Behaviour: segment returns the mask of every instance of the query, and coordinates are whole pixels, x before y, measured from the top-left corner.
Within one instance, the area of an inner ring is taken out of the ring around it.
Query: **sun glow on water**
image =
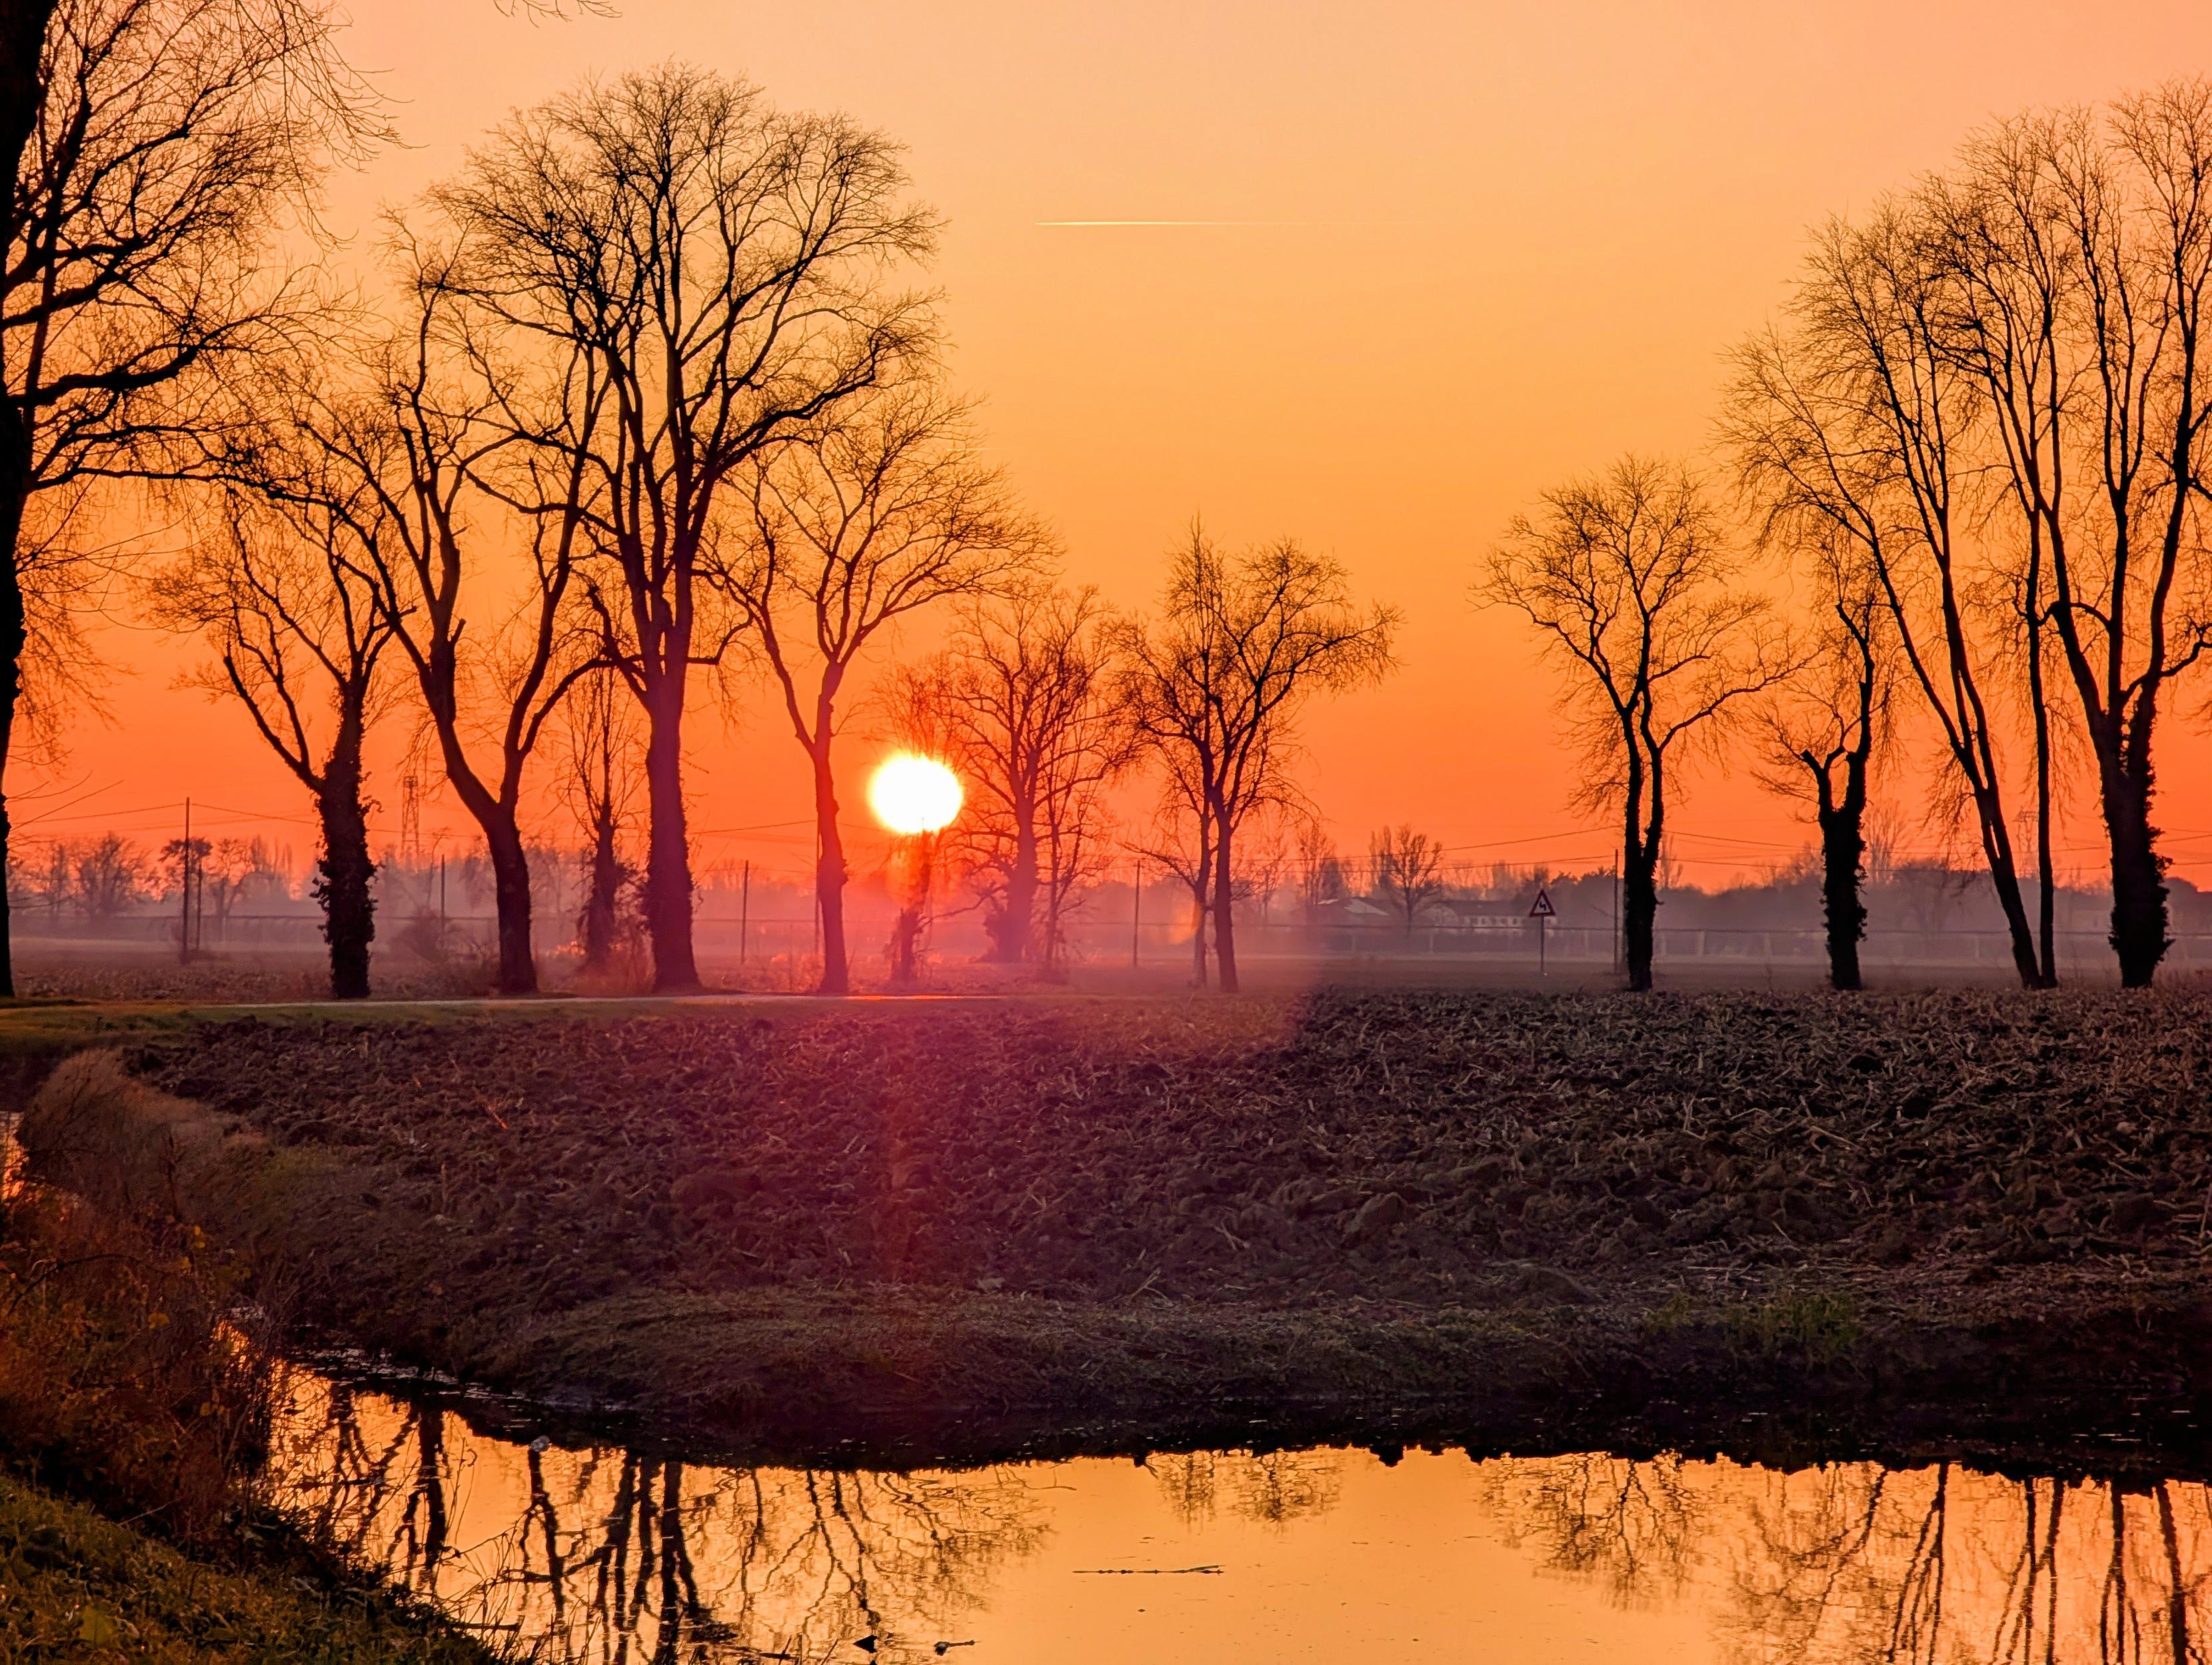
[[[868,787],[869,808],[881,823],[895,834],[911,836],[939,832],[956,819],[963,802],[963,790],[957,776],[941,761],[915,754],[896,754],[885,760],[874,772]]]

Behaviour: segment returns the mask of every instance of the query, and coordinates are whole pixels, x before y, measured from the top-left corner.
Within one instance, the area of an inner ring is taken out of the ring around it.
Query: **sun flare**
[[[871,811],[887,829],[903,837],[939,832],[956,819],[964,796],[958,777],[941,761],[915,754],[896,754],[886,760],[873,773],[867,790]]]

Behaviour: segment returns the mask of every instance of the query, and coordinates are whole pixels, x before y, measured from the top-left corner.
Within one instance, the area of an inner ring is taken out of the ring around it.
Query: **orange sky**
[[[905,141],[920,193],[950,219],[940,267],[963,384],[985,396],[991,436],[1027,499],[1060,529],[1073,573],[1130,606],[1149,599],[1164,549],[1196,512],[1228,542],[1290,533],[1340,554],[1364,589],[1406,609],[1401,669],[1387,685],[1314,713],[1310,790],[1348,848],[1386,820],[1423,826],[1480,858],[1601,862],[1605,834],[1567,834],[1572,763],[1554,751],[1551,681],[1523,631],[1466,602],[1473,566],[1507,518],[1547,486],[1629,449],[1687,450],[1705,444],[1723,349],[1775,308],[1810,222],[1940,164],[1972,124],[2034,103],[2095,99],[2212,65],[2212,9],[2199,0],[1960,3],[1260,4],[1213,0],[1087,4],[626,0],[620,15],[534,24],[503,16],[490,0],[359,0],[353,56],[384,70],[411,147],[338,188],[336,219],[350,224],[452,168],[461,146],[505,112],[582,76],[678,55],[756,80],[782,104],[842,108]],[[142,631],[109,631],[115,725],[79,728],[64,780],[100,793],[31,833],[166,830],[184,793],[240,811],[300,814],[302,802],[234,711],[170,686],[179,657]],[[734,733],[704,715],[694,742],[702,828],[792,821],[807,813],[799,754],[763,697]],[[1791,810],[1744,781],[1707,777],[1680,811],[1686,876],[1707,881],[1804,842]],[[2178,870],[2212,883],[2212,742],[2192,710],[2168,726],[2161,777]],[[738,855],[796,870],[805,837],[705,838],[701,864]],[[1269,223],[1214,227],[1060,228],[1040,221],[1204,218]],[[374,787],[392,821],[398,792],[388,772]]]

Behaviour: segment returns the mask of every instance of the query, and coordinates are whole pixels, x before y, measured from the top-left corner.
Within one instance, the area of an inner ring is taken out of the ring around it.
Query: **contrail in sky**
[[[1033,222],[1036,227],[1062,228],[1135,227],[1311,227],[1322,222],[1272,220],[1179,219],[1099,219],[1096,220],[1054,220]]]

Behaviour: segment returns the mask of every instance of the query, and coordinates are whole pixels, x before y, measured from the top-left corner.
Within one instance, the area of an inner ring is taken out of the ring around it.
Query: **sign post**
[[[1548,922],[1556,916],[1556,911],[1548,896],[1547,888],[1540,886],[1528,916],[1538,923],[1540,979],[1546,976],[1546,936]]]

